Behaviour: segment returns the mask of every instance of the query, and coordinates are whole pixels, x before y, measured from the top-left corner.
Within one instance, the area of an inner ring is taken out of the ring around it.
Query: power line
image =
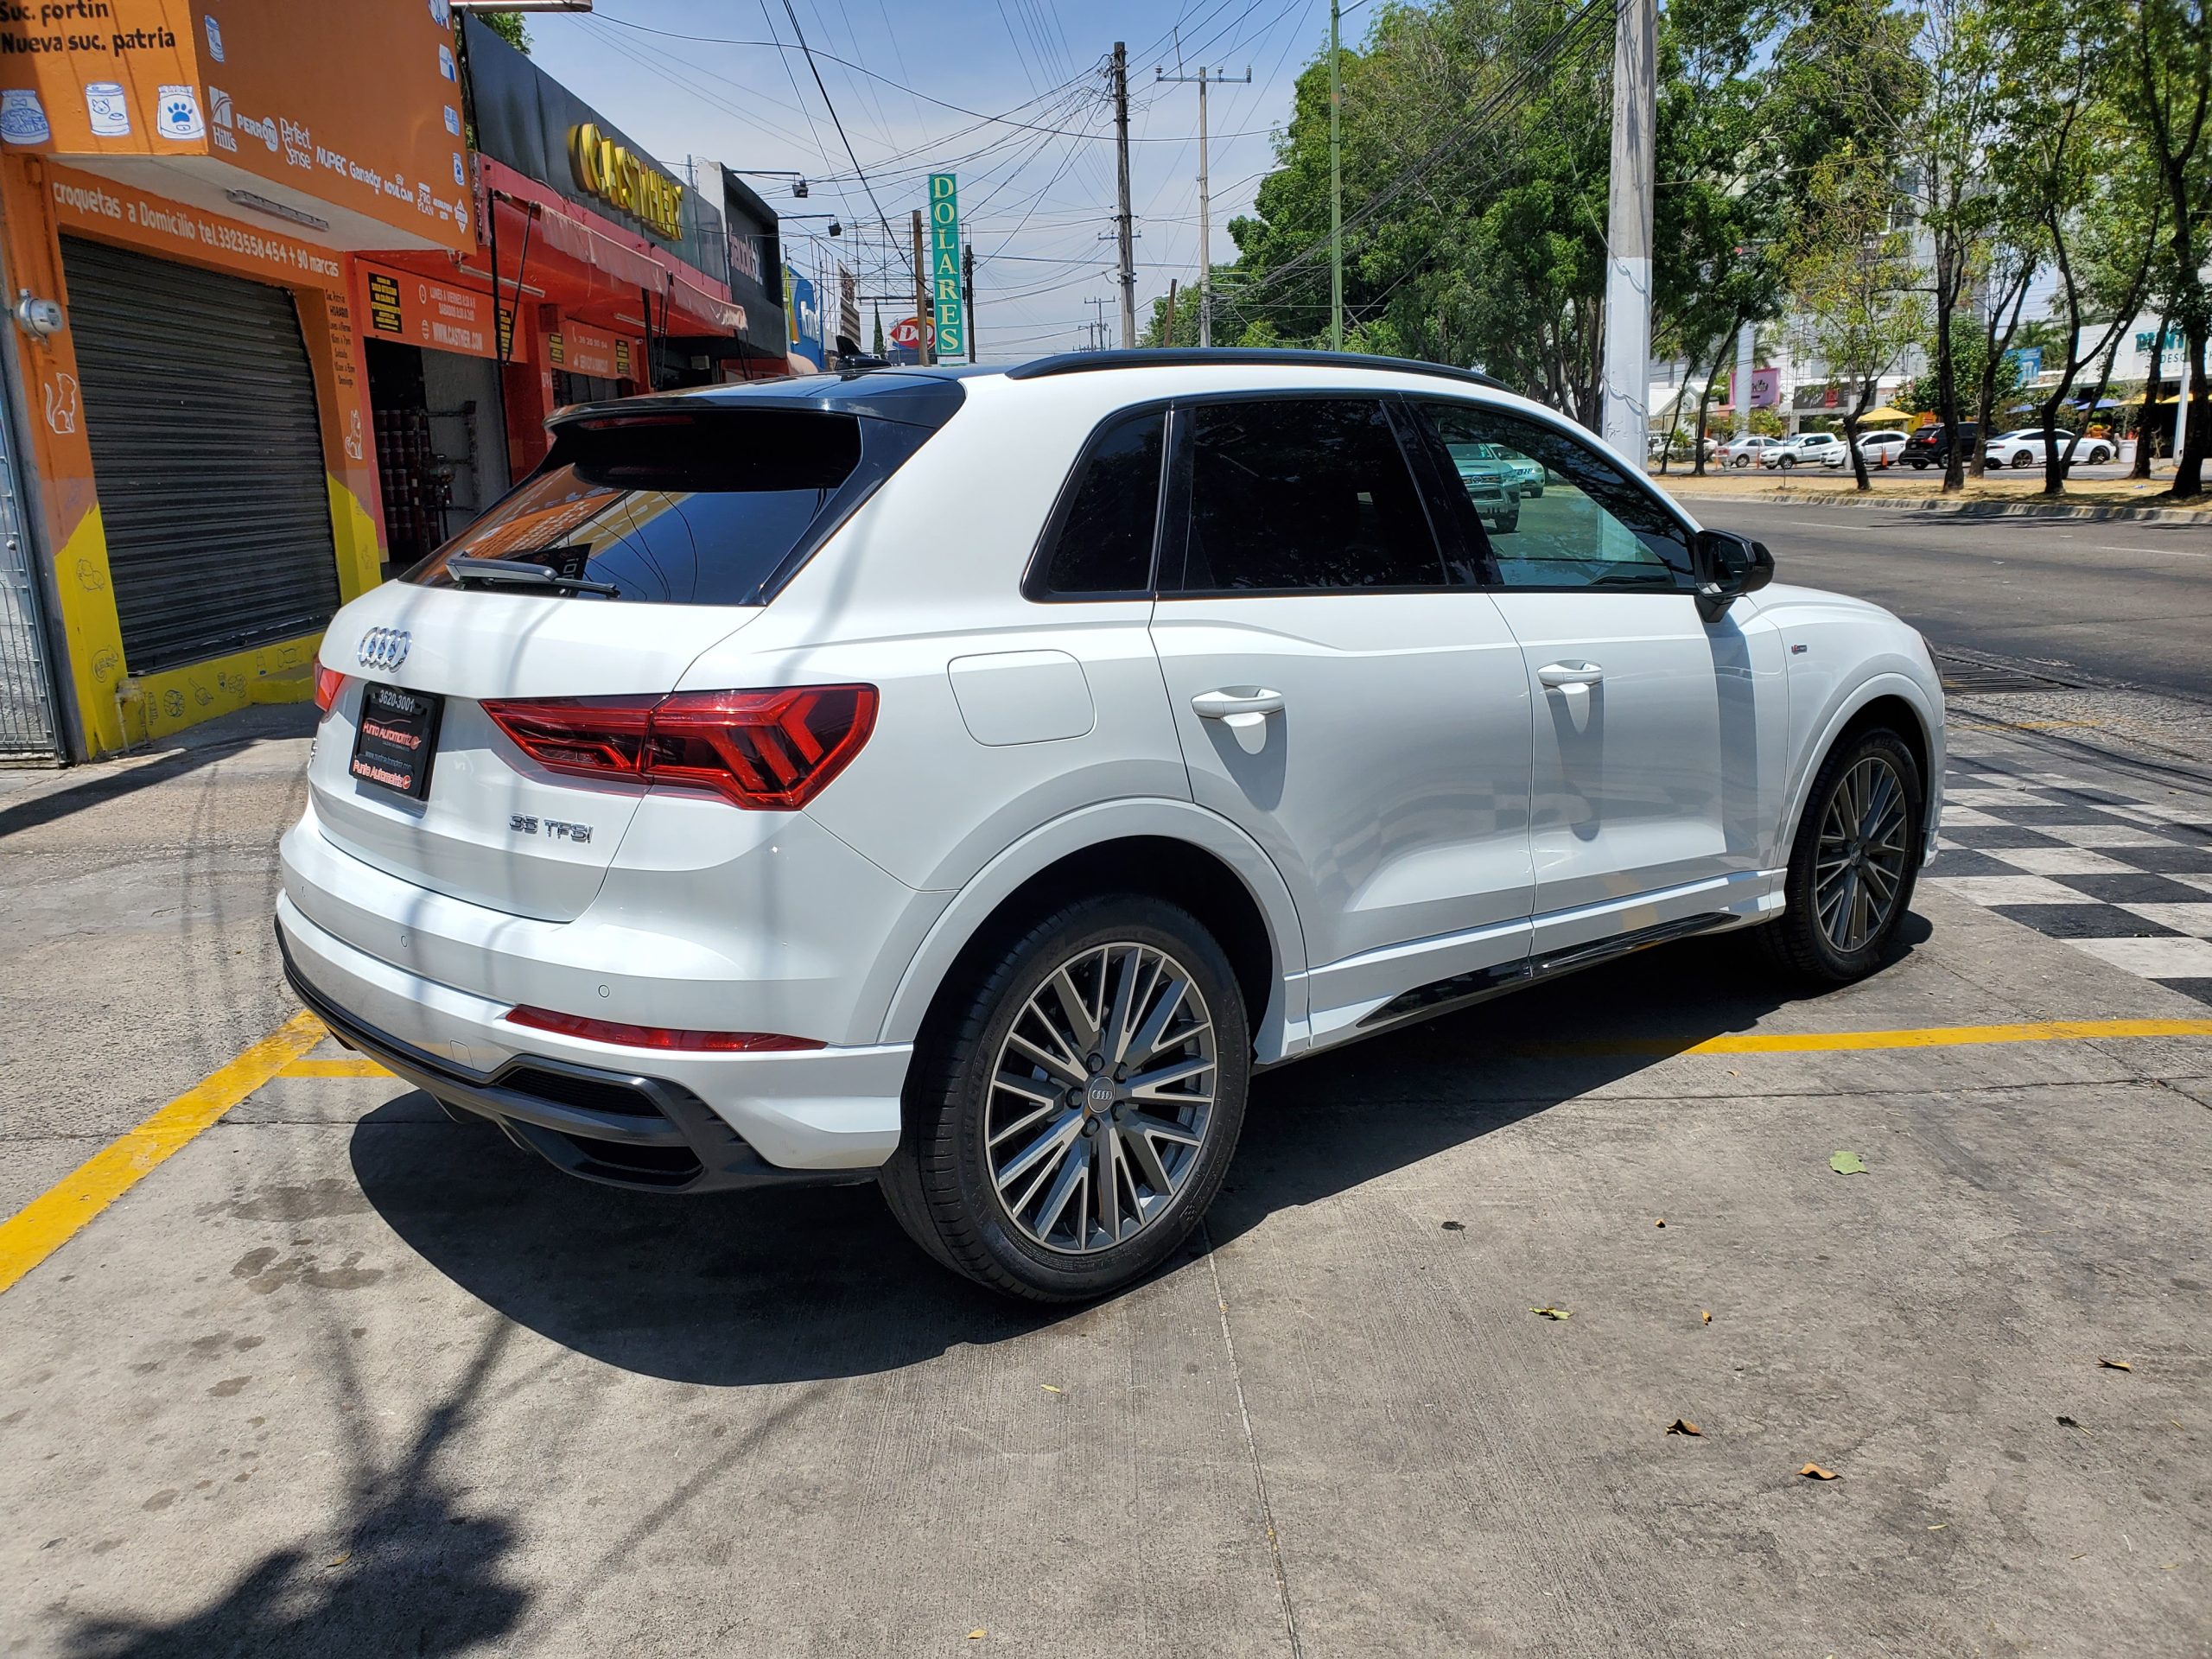
[[[784,5],[802,52],[806,54],[810,72],[856,175],[867,193],[887,237],[890,235],[888,221],[875,197],[874,190],[859,161],[807,45],[791,0],[784,0]],[[921,279],[910,255],[906,263],[918,284]]]

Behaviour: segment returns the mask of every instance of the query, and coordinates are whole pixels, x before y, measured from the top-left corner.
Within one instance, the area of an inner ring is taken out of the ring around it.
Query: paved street
[[[1891,607],[1940,644],[2018,659],[2061,671],[2075,668],[2107,681],[2212,699],[2212,523],[1958,517],[1852,506],[1785,505],[1685,497],[1703,524],[1745,531],[1769,541],[1777,556],[1780,579],[1851,592]]]
[[[1188,1257],[1139,1290],[1084,1311],[1020,1310],[975,1292],[918,1256],[868,1189],[664,1201],[583,1187],[308,1034],[267,1058],[241,1100],[0,1298],[0,1649],[11,1655],[574,1654],[2204,1654],[2208,1287],[2212,1267],[2212,1034],[2199,994],[2145,971],[2059,899],[2190,941],[2127,908],[2138,879],[2209,896],[2212,791],[2095,723],[2133,694],[2084,691],[2063,730],[2018,715],[2035,693],[1976,695],[1954,705],[1955,826],[1892,966],[1825,997],[1788,996],[1726,939],[1677,946],[1262,1078],[1229,1188]],[[307,722],[280,709],[198,729],[192,746],[70,774],[0,774],[0,906],[30,950],[0,1003],[0,1211],[10,1211],[289,1018],[267,943],[273,841],[292,813]],[[2070,619],[2084,591],[2055,531],[2126,541],[2126,570],[2195,566],[2142,557],[2146,526],[1970,524],[1764,507],[1705,516],[1769,534],[1789,577],[1890,594],[1943,645],[2024,637],[2037,605]],[[2204,625],[2178,578],[2140,575],[2145,654],[2183,691]],[[2056,587],[1975,605],[1972,583],[2011,537]],[[96,1027],[61,1017],[73,998],[110,1011]]]

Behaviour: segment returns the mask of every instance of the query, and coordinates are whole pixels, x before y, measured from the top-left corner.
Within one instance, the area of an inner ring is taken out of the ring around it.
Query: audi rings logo
[[[358,660],[361,667],[389,671],[397,669],[404,662],[409,653],[410,637],[407,631],[385,627],[371,629],[362,639],[357,652]]]

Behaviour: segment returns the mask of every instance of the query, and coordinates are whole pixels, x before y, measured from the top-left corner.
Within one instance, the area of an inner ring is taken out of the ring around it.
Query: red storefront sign
[[[430,349],[486,358],[499,355],[488,292],[455,286],[409,270],[357,260],[357,305],[364,338],[385,340]],[[514,361],[518,354],[511,347],[507,356]]]
[[[560,330],[548,337],[549,359],[553,367],[595,378],[617,379],[631,378],[638,348],[633,341],[577,323],[565,319]]]

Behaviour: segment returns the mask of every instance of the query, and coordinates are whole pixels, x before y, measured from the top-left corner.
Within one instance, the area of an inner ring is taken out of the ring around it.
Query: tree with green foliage
[[[530,38],[524,17],[516,12],[490,12],[472,14],[493,34],[526,56],[531,51]]]
[[[2180,330],[2191,390],[2185,451],[2178,457],[2172,493],[2179,499],[2201,494],[2204,457],[2212,443],[2212,391],[2206,383],[2208,333],[2212,333],[2212,287],[2204,274],[2212,259],[2212,23],[2202,0],[2120,0],[2117,52],[2121,62],[2117,98],[2133,130],[2139,136],[2161,198],[2164,238],[2152,276],[2162,309]]]
[[[1841,421],[1858,492],[1871,489],[1864,455],[1859,451],[1859,423],[1878,399],[1878,384],[1926,330],[1926,307],[1910,236],[1896,225],[1894,183],[1885,159],[1849,149],[1819,162],[1806,181],[1807,211],[1799,222],[1790,253],[1789,271],[1802,346],[1827,365],[1829,387],[1843,397]]]

